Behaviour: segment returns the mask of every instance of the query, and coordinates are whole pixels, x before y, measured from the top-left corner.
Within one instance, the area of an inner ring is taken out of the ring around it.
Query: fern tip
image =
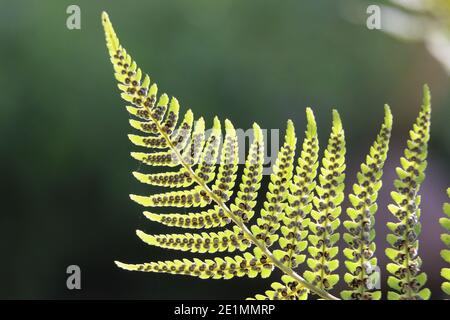
[[[225,119],[225,129],[230,129],[234,130],[234,127],[232,123],[229,119]]]
[[[252,127],[253,127],[254,137],[255,140],[257,141],[261,141],[262,139],[262,132],[260,126],[255,122]]]
[[[334,109],[332,110],[333,122],[333,129],[337,132],[341,131],[342,129],[342,122],[339,113],[336,109]]]
[[[119,261],[115,261],[113,262],[117,265],[116,266],[122,269],[132,271],[133,269],[131,265],[124,263],[123,263]]]
[[[431,94],[429,86],[426,84],[424,84],[423,87],[423,103],[422,108],[425,110],[430,110],[431,108]]]
[[[389,129],[392,128],[393,117],[389,106],[390,105],[386,104],[384,105],[385,115],[385,124]]]
[[[108,13],[106,11],[102,11],[101,16],[102,21],[107,23],[110,22]]]
[[[317,127],[314,114],[312,109],[308,107],[306,108],[307,126],[307,133],[311,136],[315,135],[317,131]]]
[[[290,118],[287,122],[286,137],[286,141],[289,145],[294,146],[295,146],[296,142],[295,128],[292,120]]]
[[[147,234],[144,232],[140,230],[136,230],[136,235],[144,242],[150,245],[152,245],[156,244],[155,237],[151,235]]]

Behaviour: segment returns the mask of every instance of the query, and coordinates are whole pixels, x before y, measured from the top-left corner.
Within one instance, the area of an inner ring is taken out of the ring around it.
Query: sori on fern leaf
[[[276,267],[283,274],[262,294],[255,294],[252,299],[306,299],[312,295],[322,299],[339,300],[331,292],[339,281],[338,260],[342,204],[345,198],[345,134],[339,113],[334,109],[330,136],[321,160],[317,127],[313,112],[310,108],[306,109],[307,126],[301,149],[296,157],[297,139],[293,122],[288,120],[284,141],[270,175],[265,199],[261,205],[256,204],[263,180],[264,143],[262,131],[258,124],[253,125],[254,136],[249,148],[242,173],[238,176],[238,141],[236,131],[231,121],[214,118],[209,135],[203,118],[196,119],[191,109],[181,115],[179,101],[164,94],[158,96],[158,87],[141,70],[119,42],[107,14],[103,12],[102,19],[109,53],[122,98],[131,105],[126,107],[129,113],[140,120],[130,120],[130,125],[142,133],[129,135],[131,142],[138,147],[151,148],[151,152],[132,152],[132,157],[146,165],[168,169],[159,173],[132,173],[138,181],[149,185],[171,188],[166,192],[150,195],[130,195],[132,200],[150,209],[143,213],[148,219],[167,226],[190,230],[184,233],[150,234],[138,230],[137,235],[147,244],[173,250],[210,254],[226,252],[234,255],[152,262],[133,264],[115,262],[119,267],[127,270],[188,275],[206,279],[229,279],[235,277],[269,277]],[[423,105],[408,142],[392,195],[394,202],[388,208],[399,221],[387,224],[392,233],[387,237],[391,247],[385,252],[392,261],[387,267],[391,274],[389,285],[394,291],[389,292],[389,299],[429,299],[429,290],[422,288],[426,280],[424,273],[420,273],[421,260],[418,256],[418,236],[420,232],[419,188],[424,177],[430,121],[429,89],[425,87]],[[381,128],[362,165],[348,197],[350,205],[343,220],[345,247],[343,251],[347,272],[343,279],[349,288],[339,293],[343,299],[381,299],[381,291],[373,285],[379,277],[377,260],[375,254],[375,214],[378,209],[377,197],[382,185],[383,167],[387,157],[392,126],[392,116],[389,107],[385,105],[385,115]],[[158,213],[153,210],[158,207],[189,208],[189,212]],[[441,272],[448,281],[448,268]],[[441,254],[448,261],[448,249]],[[448,219],[441,222],[448,230]],[[448,234],[442,239],[448,246]],[[444,291],[448,289],[448,282],[443,285]]]

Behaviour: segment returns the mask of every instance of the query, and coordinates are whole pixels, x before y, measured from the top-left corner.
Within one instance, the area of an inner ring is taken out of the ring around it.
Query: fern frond
[[[236,132],[230,121],[225,120],[225,138],[220,150],[218,142],[221,136],[220,123],[216,117],[211,135],[205,138],[205,122],[200,118],[194,123],[193,113],[189,110],[185,113],[183,121],[176,127],[179,110],[178,101],[173,97],[170,103],[167,95],[162,94],[156,104],[158,87],[150,82],[150,77],[143,74],[131,57],[120,44],[107,15],[103,13],[102,18],[108,48],[122,98],[133,105],[126,108],[130,114],[145,121],[130,120],[131,127],[150,135],[146,136],[131,135],[130,140],[139,146],[163,150],[151,153],[136,152],[131,155],[141,162],[162,167],[178,167],[178,171],[145,174],[133,173],[140,182],[181,189],[148,196],[130,195],[132,200],[146,207],[204,207],[214,202],[214,207],[208,210],[183,214],[175,213],[163,214],[144,212],[148,219],[170,226],[196,229],[218,227],[233,221],[236,226],[232,229],[215,232],[157,235],[148,235],[138,231],[138,235],[147,243],[167,248],[197,252],[209,252],[243,250],[251,244],[256,245],[251,254],[248,250],[240,256],[202,260],[180,260],[134,264],[116,263],[119,267],[129,270],[183,274],[215,279],[246,275],[252,278],[259,274],[263,277],[268,277],[275,266],[309,290],[326,299],[338,299],[323,290],[312,285],[279,260],[268,248],[278,237],[277,233],[286,207],[289,186],[292,175],[296,141],[293,124],[289,121],[284,145],[280,151],[270,179],[269,190],[258,223],[250,229],[244,224],[253,216],[258,191],[261,185],[264,143],[259,125],[254,125],[255,135],[247,157],[243,175],[234,203],[228,204],[232,195],[237,176],[238,149]],[[220,166],[216,164],[218,153],[221,154]]]
[[[258,240],[263,241],[268,248],[280,237],[276,232],[282,224],[280,224],[286,205],[289,184],[292,176],[293,166],[293,162],[295,154],[296,142],[295,130],[292,121],[288,121],[284,144],[280,150],[271,175],[270,176],[269,190],[266,195],[266,199],[260,212],[261,218],[257,218],[257,224],[252,226],[251,230]]]
[[[446,202],[443,206],[443,211],[446,217],[440,218],[439,222],[446,232],[441,235],[441,241],[445,244],[447,248],[450,248],[450,203]],[[444,293],[450,296],[450,268],[441,268],[441,276],[446,280],[442,283],[441,287]],[[450,249],[443,249],[440,253],[445,262],[450,263]],[[447,195],[450,199],[450,188],[447,188]]]
[[[381,291],[372,291],[374,285],[371,279],[376,277],[377,260],[374,256],[376,246],[374,241],[375,237],[375,232],[374,228],[375,220],[374,216],[377,210],[377,205],[376,201],[382,184],[383,167],[387,156],[392,127],[392,116],[389,106],[385,105],[385,117],[379,133],[375,141],[371,147],[365,163],[361,164],[361,169],[357,175],[357,182],[353,186],[353,193],[349,195],[351,206],[347,210],[348,220],[343,223],[348,233],[342,235],[348,247],[343,250],[347,260],[345,264],[349,272],[345,274],[344,278],[351,290],[346,290],[341,293],[342,298],[347,300],[351,299],[364,300],[379,300],[381,297]]]
[[[195,258],[192,260],[185,259],[181,260],[163,261],[139,264],[127,264],[116,261],[117,266],[125,270],[133,271],[152,272],[176,274],[195,276],[204,279],[230,279],[234,277],[241,277],[246,276],[253,278],[259,275],[263,278],[269,277],[273,269],[273,265],[269,263],[267,257],[258,248],[254,248],[253,253],[246,252],[242,255],[238,255],[233,257],[215,257],[214,260],[210,259],[202,260]]]
[[[410,138],[407,142],[407,147],[404,153],[404,157],[400,158],[401,167],[397,167],[396,171],[398,178],[394,183],[396,190],[390,193],[394,203],[388,206],[389,211],[398,219],[397,223],[388,222],[387,226],[392,233],[387,236],[387,240],[392,247],[386,249],[386,255],[394,262],[387,265],[387,269],[393,275],[388,278],[388,286],[395,291],[388,291],[388,299],[392,300],[403,299],[430,299],[430,289],[422,288],[426,282],[427,276],[421,269],[422,262],[418,254],[419,243],[418,238],[421,230],[420,217],[420,197],[418,193],[425,176],[425,169],[427,165],[427,145],[430,134],[430,115],[431,111],[430,94],[428,87],[424,85],[424,97],[420,112],[410,133]]]
[[[312,271],[305,271],[304,276],[306,280],[322,289],[327,290],[331,290],[339,280],[339,275],[332,273],[339,267],[339,261],[334,259],[338,252],[338,248],[336,244],[339,239],[339,234],[335,232],[340,224],[341,204],[344,198],[345,160],[345,138],[341,120],[337,111],[333,109],[333,120],[332,131],[322,161],[322,165],[319,177],[319,185],[316,186],[316,195],[313,200],[314,208],[311,212],[311,216],[315,222],[310,222],[310,229],[313,234],[308,237],[310,244],[308,250],[311,257],[307,261],[309,267]]]
[[[272,283],[271,286],[273,290],[268,290],[263,294],[258,294],[252,298],[248,298],[245,300],[307,300],[308,294],[308,290],[304,286],[294,279],[292,277],[284,275],[281,278],[282,283],[276,282]]]

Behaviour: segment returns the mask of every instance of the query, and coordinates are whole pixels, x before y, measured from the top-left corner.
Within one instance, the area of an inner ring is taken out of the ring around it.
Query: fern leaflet
[[[427,145],[430,133],[430,120],[431,106],[429,89],[425,85],[423,102],[420,112],[412,129],[410,135],[404,155],[400,160],[401,166],[396,169],[398,178],[394,183],[396,191],[391,192],[391,196],[395,203],[388,206],[389,211],[398,219],[397,223],[390,222],[386,224],[392,233],[387,236],[387,240],[392,247],[386,249],[386,255],[393,261],[387,265],[388,272],[392,274],[388,279],[388,285],[393,291],[388,291],[388,299],[392,300],[429,299],[431,293],[429,289],[423,287],[427,279],[426,274],[420,270],[422,262],[418,254],[418,248],[419,244],[418,237],[421,231],[420,216],[420,197],[418,193],[425,176],[424,172],[427,165]]]
[[[344,233],[343,237],[348,246],[343,252],[347,259],[345,264],[349,272],[345,274],[345,281],[351,289],[341,292],[342,298],[347,300],[352,299],[373,300],[379,300],[381,297],[381,291],[370,292],[373,288],[372,277],[380,277],[376,270],[377,266],[377,259],[373,256],[376,248],[374,241],[375,237],[375,232],[374,228],[375,220],[374,216],[378,208],[376,203],[378,192],[381,188],[382,184],[382,171],[387,155],[392,125],[392,115],[388,106],[386,104],[385,109],[385,117],[379,133],[366,158],[366,162],[361,165],[361,169],[357,175],[357,182],[353,186],[353,193],[349,195],[351,206],[347,210],[347,214],[350,219],[344,222],[344,226],[349,233]]]

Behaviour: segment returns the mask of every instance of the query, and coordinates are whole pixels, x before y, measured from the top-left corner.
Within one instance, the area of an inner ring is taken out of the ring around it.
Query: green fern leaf
[[[441,217],[439,221],[441,225],[446,231],[443,235],[442,233],[441,238],[444,244],[449,248],[450,248],[450,203],[445,203],[443,206],[443,211],[446,217]],[[444,293],[450,296],[450,268],[441,268],[441,276],[446,280],[442,283],[441,287]],[[450,249],[442,249],[440,253],[445,262],[450,263]],[[447,195],[450,199],[450,187],[447,190]]]
[[[343,223],[347,231],[343,236],[348,246],[343,252],[347,259],[345,263],[349,273],[345,274],[344,278],[351,290],[346,290],[341,293],[342,299],[379,300],[381,297],[381,291],[371,291],[374,290],[372,281],[379,279],[379,275],[376,274],[377,260],[374,256],[376,247],[374,242],[375,234],[374,228],[375,220],[374,216],[377,210],[377,206],[376,201],[378,196],[378,192],[382,185],[383,166],[387,157],[392,126],[392,115],[388,106],[386,104],[385,109],[385,117],[379,133],[366,158],[366,162],[361,165],[361,169],[357,175],[357,182],[353,186],[353,194],[349,195],[351,206],[347,210],[348,220]]]
[[[405,156],[401,158],[401,165],[396,171],[399,178],[394,183],[396,190],[390,194],[395,203],[388,206],[389,211],[398,219],[398,223],[388,223],[388,228],[393,232],[386,237],[391,247],[386,250],[386,254],[394,262],[387,265],[388,271],[393,275],[388,278],[388,285],[395,290],[388,293],[388,299],[392,300],[403,299],[430,299],[430,290],[423,287],[426,281],[426,275],[420,270],[422,262],[418,254],[419,243],[418,238],[421,230],[419,205],[420,201],[419,189],[425,177],[427,148],[430,132],[430,116],[431,112],[430,93],[428,87],[424,85],[424,97],[422,106],[413,128],[410,132],[410,138],[407,142],[407,147],[404,152]]]
[[[221,163],[215,177],[216,159],[220,149],[215,142],[221,133],[220,124],[215,118],[213,134],[205,138],[205,124],[202,118],[194,122],[194,117],[190,109],[185,113],[183,121],[176,127],[179,114],[179,105],[177,100],[164,94],[157,98],[157,85],[151,84],[149,75],[144,75],[132,58],[120,44],[107,15],[103,12],[102,19],[108,48],[122,98],[133,105],[126,108],[130,114],[145,121],[130,120],[130,126],[150,136],[131,135],[130,139],[136,146],[164,150],[151,153],[135,152],[131,155],[140,162],[159,167],[179,167],[176,171],[157,173],[134,173],[135,178],[144,183],[182,189],[147,196],[141,195],[131,195],[132,200],[146,207],[204,207],[214,202],[214,208],[199,212],[162,214],[145,212],[146,218],[171,226],[198,229],[206,227],[222,226],[232,221],[236,225],[231,229],[217,232],[156,235],[151,235],[138,231],[138,236],[149,244],[166,248],[199,252],[209,252],[243,250],[253,243],[256,248],[240,256],[208,259],[180,260],[153,262],[141,264],[127,264],[116,262],[119,267],[129,270],[183,274],[215,279],[246,275],[253,278],[258,275],[268,277],[275,266],[294,279],[323,298],[337,299],[321,289],[313,286],[277,259],[268,248],[277,238],[277,234],[286,204],[287,195],[292,173],[295,148],[295,136],[293,124],[289,122],[284,146],[280,151],[272,174],[266,201],[255,226],[259,231],[254,233],[244,225],[253,215],[262,176],[263,153],[264,147],[260,127],[254,124],[255,136],[249,151],[238,193],[233,204],[228,204],[236,181],[237,163],[237,137],[231,122],[225,121],[226,136],[221,151]]]
[[[345,162],[345,138],[341,120],[337,111],[333,109],[333,125],[327,148],[324,153],[321,170],[319,177],[319,183],[316,187],[316,194],[313,200],[314,208],[311,212],[311,216],[313,219],[310,224],[310,229],[312,233],[308,238],[310,245],[308,250],[311,257],[307,261],[308,265],[311,270],[305,271],[304,276],[306,280],[324,290],[331,290],[339,280],[339,276],[335,272],[339,265],[339,261],[335,258],[338,252],[338,248],[336,244],[339,239],[339,234],[335,233],[340,224],[341,204],[344,198]]]

